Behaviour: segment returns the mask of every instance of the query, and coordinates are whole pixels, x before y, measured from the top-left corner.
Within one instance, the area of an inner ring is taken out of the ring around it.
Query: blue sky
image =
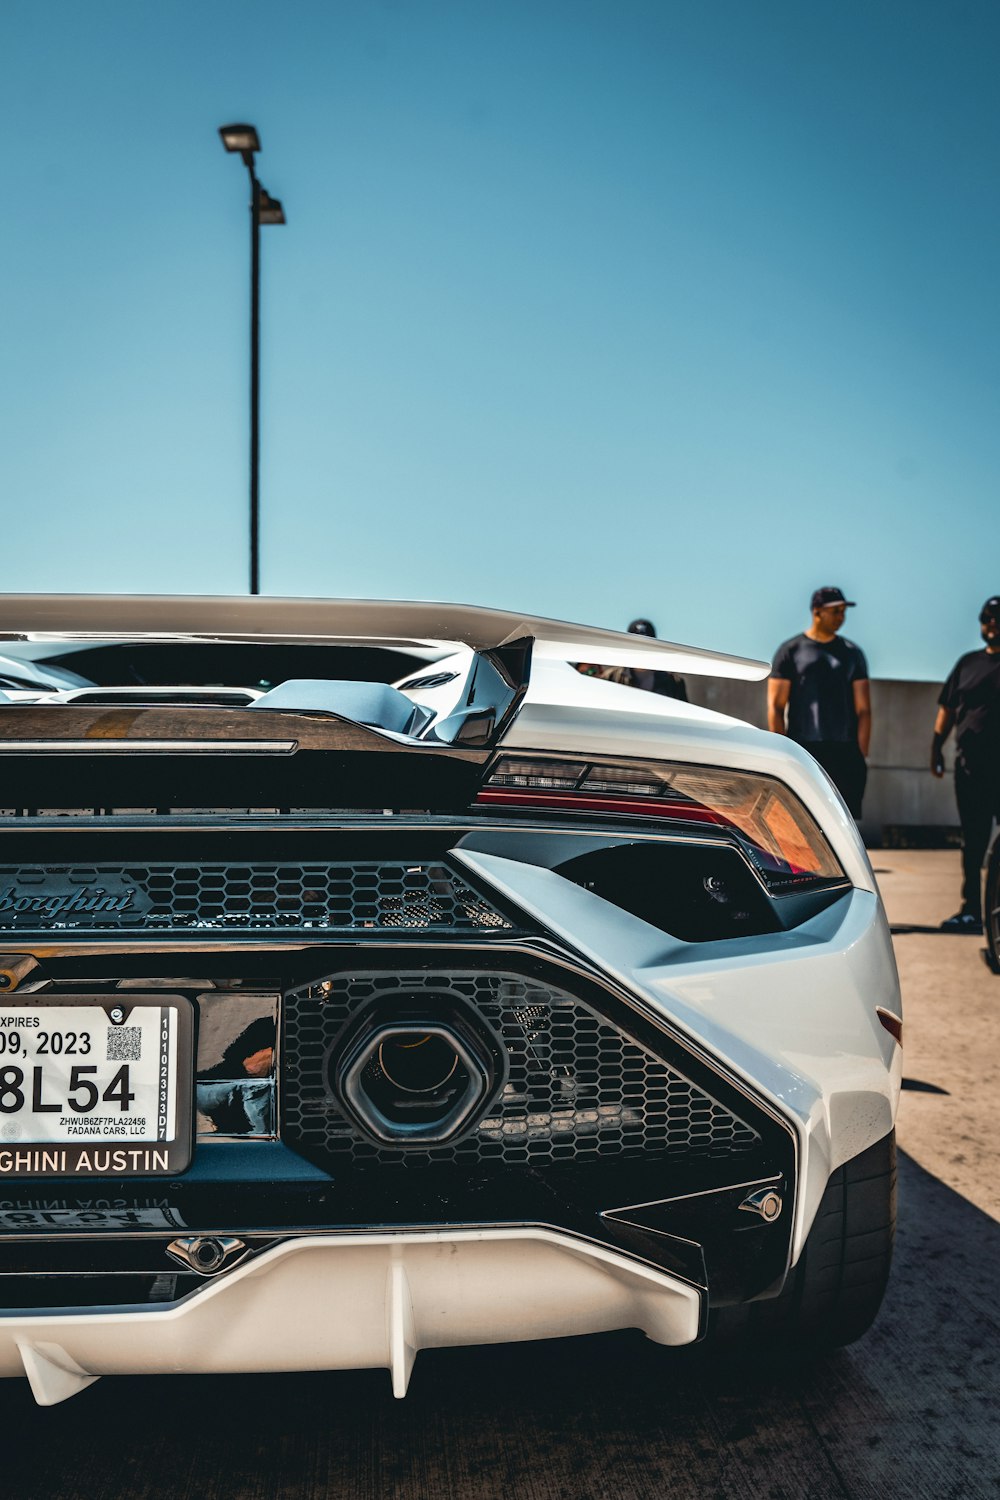
[[[267,593],[459,599],[613,626],[645,613],[668,638],[759,656],[805,625],[811,588],[835,582],[860,603],[849,622],[876,675],[942,678],[959,652],[977,645],[979,604],[1000,588],[995,522],[1000,471],[1000,118],[996,106],[1000,9],[985,0],[397,0],[267,3],[208,0],[5,0],[0,7],[5,220],[0,246],[0,496],[8,589],[239,592],[246,587],[248,232],[245,169],[219,145],[218,125],[248,118],[261,133],[260,179],[285,204],[288,226],[263,230],[262,590]]]

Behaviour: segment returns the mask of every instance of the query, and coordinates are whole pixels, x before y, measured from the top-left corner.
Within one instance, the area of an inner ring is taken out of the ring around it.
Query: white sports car
[[[0,642],[18,693],[0,697],[0,1375],[26,1375],[39,1402],[58,1402],[104,1374],[303,1370],[385,1366],[402,1396],[418,1349],[637,1328],[665,1346],[750,1336],[821,1348],[856,1339],[876,1314],[888,1275],[894,1220],[894,1118],[900,1080],[900,1001],[890,938],[868,860],[852,820],[822,770],[795,744],[685,703],[579,673],[574,662],[760,679],[765,665],[582,626],[461,606],[291,599],[0,596]]]

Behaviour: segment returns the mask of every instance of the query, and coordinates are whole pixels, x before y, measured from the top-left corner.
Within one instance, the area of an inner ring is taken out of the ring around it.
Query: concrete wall
[[[873,679],[872,684],[873,733],[862,831],[870,843],[907,836],[920,837],[922,831],[929,841],[954,834],[958,826],[952,780],[953,740],[946,749],[947,774],[943,780],[936,780],[928,770],[932,730],[941,683]],[[766,682],[754,683],[690,676],[686,679],[690,701],[766,729]]]

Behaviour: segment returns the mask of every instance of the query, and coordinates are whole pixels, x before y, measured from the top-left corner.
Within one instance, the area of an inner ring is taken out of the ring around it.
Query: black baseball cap
[[[651,637],[656,638],[656,631],[654,625],[648,620],[643,618],[639,618],[632,621],[628,627],[628,632]]]
[[[832,586],[825,586],[815,590],[811,596],[810,609],[815,610],[838,604],[843,604],[847,607],[855,607],[855,601],[850,601],[846,599],[843,593],[839,588]]]
[[[1000,596],[992,596],[986,600],[980,612],[979,619],[980,623],[984,623],[988,620],[1000,620]]]

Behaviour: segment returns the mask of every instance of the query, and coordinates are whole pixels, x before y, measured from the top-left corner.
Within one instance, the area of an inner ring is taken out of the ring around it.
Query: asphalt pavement
[[[824,1500],[827,1496],[956,1500],[1000,1495],[1000,1347],[996,1287],[1000,1272],[1000,1133],[997,1126],[1000,981],[983,964],[981,940],[933,930],[956,907],[960,861],[955,851],[876,852],[874,858],[896,938],[905,1009],[905,1089],[900,1116],[900,1220],[893,1277],[880,1320],[860,1343],[815,1364],[776,1362],[764,1346],[739,1361],[661,1349],[632,1333],[540,1344],[420,1353],[406,1401],[393,1401],[385,1372],[224,1378],[186,1377],[104,1380],[59,1408],[36,1409],[23,1382],[4,1383],[0,1496],[36,1500],[308,1500],[371,1497],[411,1500],[474,1496],[487,1500],[744,1500]]]

